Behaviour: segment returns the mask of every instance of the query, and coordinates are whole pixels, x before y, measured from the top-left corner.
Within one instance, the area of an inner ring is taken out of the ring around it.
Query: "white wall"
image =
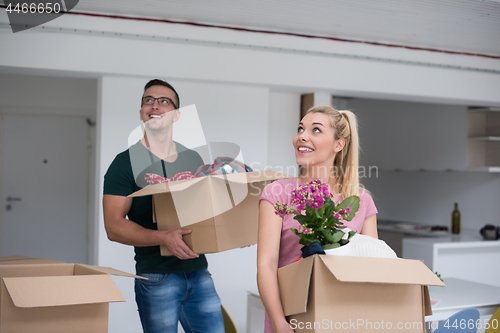
[[[292,141],[293,138],[297,131],[297,127],[300,120],[300,106],[301,108],[300,94],[294,93],[275,91],[271,91],[269,102],[270,108],[268,134],[269,139],[268,144],[268,166],[278,172],[282,172],[286,174],[296,176],[298,173]]]
[[[17,75],[2,73],[0,70],[0,104],[4,113],[29,114],[31,113],[39,115],[47,114],[52,115],[77,116],[88,117],[94,118],[96,112],[97,90],[97,81],[93,79],[82,79],[55,77],[28,75]]]
[[[144,84],[142,79],[104,77],[99,80],[99,87],[97,119],[97,137],[98,141],[96,171],[98,184],[95,194],[95,204],[98,209],[95,219],[97,223],[95,239],[97,239],[98,248],[96,265],[111,267],[128,272],[135,272],[134,255],[133,247],[111,242],[107,238],[104,228],[102,202],[103,177],[111,162],[118,153],[128,148],[128,135],[139,123],[140,99]],[[141,328],[136,306],[133,285],[134,280],[130,278],[113,277],[126,299],[126,303],[110,304],[109,327],[109,332],[140,332]]]

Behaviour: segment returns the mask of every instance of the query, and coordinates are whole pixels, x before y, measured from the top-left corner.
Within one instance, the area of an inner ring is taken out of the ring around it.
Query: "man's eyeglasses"
[[[142,103],[144,105],[153,105],[156,100],[157,100],[159,105],[163,107],[168,107],[169,105],[173,105],[176,110],[177,108],[177,107],[175,103],[169,98],[167,97],[163,97],[155,98],[151,96],[145,96],[144,98],[143,96]]]

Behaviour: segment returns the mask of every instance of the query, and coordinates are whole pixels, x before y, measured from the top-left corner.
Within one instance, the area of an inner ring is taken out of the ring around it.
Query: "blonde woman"
[[[335,202],[352,195],[358,195],[360,199],[360,207],[353,220],[344,224],[356,232],[378,238],[376,216],[377,210],[369,193],[360,187],[358,174],[359,156],[359,144],[356,116],[351,111],[339,111],[327,106],[318,106],[310,109],[300,122],[293,143],[297,163],[301,170],[300,177],[276,181],[265,187],[259,203],[259,226],[257,260],[258,271],[257,276],[259,291],[266,310],[265,333],[289,333],[293,331],[285,318],[279,294],[277,274],[278,268],[289,264],[301,257],[301,246],[298,238],[289,228],[299,229],[300,225],[290,214],[282,218],[276,215],[273,206],[278,202],[290,204],[292,191],[300,185],[318,178],[329,185],[329,191],[333,193]]]

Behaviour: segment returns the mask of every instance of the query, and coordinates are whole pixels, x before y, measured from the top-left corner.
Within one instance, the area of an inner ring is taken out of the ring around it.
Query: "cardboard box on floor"
[[[125,299],[109,274],[124,276],[137,277],[134,275],[110,268],[78,264],[70,264],[54,260],[34,258],[19,256],[0,257],[0,333],[65,333],[69,332],[94,333],[108,333],[108,314],[109,302],[124,302]]]
[[[443,282],[428,268],[421,261],[400,259],[353,257],[325,255],[315,255],[278,269],[280,294],[285,314],[295,332],[370,332],[396,330],[406,332],[425,332],[424,316],[432,314],[427,286],[444,286]]]
[[[277,179],[290,178],[291,176],[286,175],[269,170],[202,177],[159,184],[150,185],[134,193],[129,197],[136,197],[148,195],[153,195],[153,214],[159,230],[166,230],[178,228],[187,228],[192,229],[192,233],[183,236],[184,242],[196,253],[213,253],[246,246],[256,244],[257,240],[258,220],[258,201],[264,187],[269,183]],[[165,246],[161,246],[161,255],[166,256],[172,255]]]

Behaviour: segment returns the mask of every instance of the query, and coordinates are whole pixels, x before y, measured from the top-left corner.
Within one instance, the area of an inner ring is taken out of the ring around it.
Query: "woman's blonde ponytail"
[[[344,198],[354,195],[359,195],[359,139],[357,125],[357,117],[350,111],[344,110],[339,112],[342,116],[342,120],[335,126],[337,138],[344,138],[345,142],[345,147],[338,153],[334,162],[334,167],[338,175],[338,182],[341,186],[342,191],[341,194]],[[345,120],[346,124],[342,124]]]

